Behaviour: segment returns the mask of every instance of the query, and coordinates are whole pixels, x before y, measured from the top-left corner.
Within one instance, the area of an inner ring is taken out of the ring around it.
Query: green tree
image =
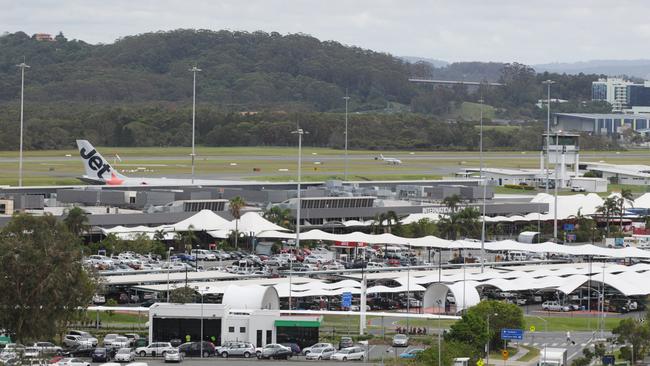
[[[89,228],[88,221],[88,214],[82,209],[78,207],[74,207],[68,211],[63,220],[64,223],[70,232],[74,234],[78,237],[86,233]]]
[[[617,201],[614,197],[607,197],[601,206],[598,206],[596,212],[604,215],[606,220],[606,228],[608,237],[610,233],[610,221],[613,216],[615,216],[618,211],[619,205]]]
[[[621,320],[617,326],[612,331],[613,334],[617,336],[617,341],[621,344],[632,345],[633,354],[634,360],[640,360],[647,354],[650,347],[650,327],[647,322],[643,322],[635,318],[626,318]],[[632,353],[628,348],[627,359],[631,361]]]
[[[238,248],[238,240],[239,234],[238,227],[239,221],[241,217],[241,211],[246,205],[245,201],[241,196],[236,196],[230,200],[229,205],[229,209],[230,213],[235,219],[235,248]]]
[[[417,221],[403,226],[403,232],[404,236],[409,237],[417,238],[427,236],[434,236],[438,235],[438,229],[436,223],[426,218],[424,218]]]
[[[289,209],[274,205],[264,213],[263,217],[271,222],[290,230],[294,230],[295,226],[293,222],[293,218]]]
[[[16,335],[16,341],[23,343],[40,339],[52,338],[61,331],[69,320],[81,317],[85,307],[89,304],[98,282],[82,266],[81,246],[78,237],[71,233],[64,224],[57,221],[55,217],[48,215],[38,217],[22,214],[16,214],[0,233],[0,282],[0,306],[3,310],[0,314],[0,327]]]
[[[195,301],[197,295],[195,290],[188,286],[179,287],[174,289],[170,291],[170,302],[175,303],[191,303]]]
[[[457,194],[453,194],[453,195],[446,197],[442,200],[442,203],[453,213],[455,213],[458,209],[461,202],[462,204],[462,198],[461,196]]]
[[[468,343],[475,349],[481,351],[489,338],[492,350],[499,347],[501,343],[500,336],[500,330],[504,328],[519,329],[523,329],[524,323],[523,312],[518,306],[500,301],[489,300],[480,302],[480,303],[468,309],[461,319],[451,326],[451,331],[447,334],[446,339]],[[487,320],[490,315],[489,334],[487,327]]]

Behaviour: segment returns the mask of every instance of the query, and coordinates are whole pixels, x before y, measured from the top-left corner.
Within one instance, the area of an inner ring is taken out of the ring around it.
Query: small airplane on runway
[[[388,157],[384,157],[383,154],[380,154],[379,160],[382,160],[388,164],[397,165],[403,164],[402,163],[402,161],[400,159]]]

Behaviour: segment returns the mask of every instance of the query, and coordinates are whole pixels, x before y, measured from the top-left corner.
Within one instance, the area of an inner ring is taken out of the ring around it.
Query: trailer
[[[567,350],[563,348],[549,348],[547,347],[540,350],[540,358],[536,366],[567,366]]]

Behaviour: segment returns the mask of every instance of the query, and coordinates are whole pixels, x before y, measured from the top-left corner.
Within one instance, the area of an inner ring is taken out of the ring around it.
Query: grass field
[[[287,181],[296,180],[297,174],[296,147],[201,147],[197,147],[196,177],[216,179],[245,179],[263,181]],[[349,157],[348,179],[353,180],[403,180],[438,179],[465,168],[478,167],[481,160],[476,152],[381,151],[385,156],[396,157],[404,162],[400,165],[389,165],[375,158],[380,152],[367,150],[350,150]],[[188,148],[131,148],[99,147],[99,151],[120,171],[128,176],[171,177],[182,177],[189,178],[191,170]],[[76,149],[55,151],[26,151],[24,165],[24,185],[57,185],[80,184],[75,177],[83,175],[83,168]],[[345,168],[342,150],[305,147],[303,151],[303,180],[308,181],[319,181],[336,178],[341,179]],[[539,154],[533,151],[511,152],[486,152],[484,156],[485,166],[495,168],[536,168],[539,164]],[[646,164],[650,159],[650,150],[634,151],[634,154],[609,152],[581,152],[582,161],[603,161],[621,164]],[[0,185],[16,185],[18,172],[17,151],[0,151]],[[523,191],[499,188],[496,193],[526,193]],[[633,191],[640,194],[643,187],[633,186]],[[123,158],[121,162],[114,159],[116,152]],[[615,190],[621,187],[611,186]],[[498,128],[502,126],[488,126]]]
[[[480,118],[480,112],[481,106],[479,103],[467,102],[463,102],[460,107],[455,109],[450,113],[450,117],[454,118],[458,118],[467,121],[478,121]],[[495,115],[495,110],[491,105],[483,104],[483,115],[485,119],[493,119]]]

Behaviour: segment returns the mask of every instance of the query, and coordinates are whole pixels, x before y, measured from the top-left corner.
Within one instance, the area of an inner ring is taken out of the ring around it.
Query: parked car
[[[556,301],[547,301],[543,303],[542,304],[542,310],[551,311],[558,311],[567,312],[571,310],[569,306],[563,305]]]
[[[164,356],[167,351],[176,349],[168,342],[153,342],[153,343],[145,347],[136,348],[135,352],[137,356],[143,357],[150,356],[154,357],[159,356]]]
[[[39,358],[41,353],[39,349],[35,347],[26,347],[23,353],[23,357],[26,358]]]
[[[308,355],[310,353],[314,350],[322,348],[332,347],[334,346],[330,343],[317,343],[313,345],[312,346],[306,347],[302,350],[302,352],[304,355]]]
[[[92,351],[91,356],[92,363],[93,362],[109,362],[113,357],[113,351],[107,348],[96,348]]]
[[[349,347],[340,350],[337,352],[331,355],[330,359],[339,361],[358,360],[363,360],[365,356],[365,352],[363,348],[359,347]]]
[[[419,348],[415,348],[410,350],[409,350],[400,354],[399,357],[403,359],[415,359],[419,353],[420,353],[424,351],[424,349]]]
[[[351,347],[354,345],[353,341],[351,337],[344,336],[343,338],[342,336],[339,342],[339,349],[342,349]]]
[[[90,333],[84,331],[74,330],[70,330],[67,335],[77,335],[87,340],[87,342],[91,343],[93,347],[97,347],[98,342],[97,338],[93,337]]]
[[[116,362],[131,362],[135,360],[135,352],[130,348],[124,347],[126,348],[120,348],[116,353],[114,358]],[[168,350],[167,352],[171,351],[172,350]]]
[[[130,334],[125,334],[125,337],[129,339],[131,348],[132,347],[135,346],[136,342],[140,339],[140,336],[138,334],[132,333],[128,333]]]
[[[110,347],[112,344],[113,340],[119,336],[119,334],[106,334],[104,337],[103,341],[103,345],[106,347]]]
[[[336,349],[332,346],[331,345],[329,346],[317,348],[312,348],[312,350],[306,354],[306,359],[309,360],[329,360],[334,353],[336,353]]]
[[[42,354],[59,354],[62,352],[62,348],[50,342],[37,342],[32,345],[37,348],[41,351]]]
[[[221,349],[219,355],[224,358],[233,357],[241,357],[248,358],[256,355],[256,348],[251,343],[241,342],[237,342],[230,345],[229,347]]]
[[[402,334],[397,334],[393,336],[392,342],[392,346],[395,347],[408,347],[409,339],[406,335]]]
[[[201,349],[201,343],[197,342],[190,342],[182,344],[178,347],[179,352],[184,356],[196,357],[200,357],[203,351],[203,357],[210,357],[215,355],[215,348],[213,344],[206,341],[202,341],[203,349]]]
[[[90,363],[77,358],[63,358],[56,363],[57,366],[90,366]]]
[[[83,337],[79,335],[73,335],[69,334],[64,336],[63,343],[65,347],[72,348],[91,348],[95,347],[97,343],[91,339]]]
[[[131,340],[128,338],[124,336],[120,336],[115,338],[112,342],[110,347],[114,349],[117,349],[130,348],[131,344]]]
[[[585,192],[585,188],[580,186],[572,186],[571,189],[572,192]]]
[[[263,359],[287,359],[291,357],[294,353],[289,348],[279,344],[267,344],[262,350],[258,357],[258,358]]]
[[[280,344],[284,346],[290,348],[294,355],[299,355],[301,354],[301,350],[300,346],[296,343],[290,342],[286,342],[288,343],[282,343]]]
[[[171,362],[175,362],[179,363],[183,361],[184,357],[183,357],[182,353],[176,350],[170,350],[168,351],[167,351],[164,357],[164,362],[166,363]]]

